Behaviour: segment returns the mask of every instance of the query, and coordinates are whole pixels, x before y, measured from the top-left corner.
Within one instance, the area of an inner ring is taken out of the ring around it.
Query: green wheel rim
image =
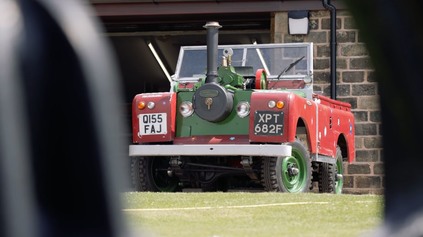
[[[260,85],[261,83],[261,89],[267,89],[266,76],[264,71],[261,76]]]
[[[336,164],[335,183],[335,192],[336,194],[340,194],[342,193],[343,183],[343,176],[339,179],[337,177],[339,173],[339,175],[343,175],[343,166],[342,160],[338,159],[337,160]]]
[[[293,192],[291,193],[300,192],[303,188],[306,184],[307,178],[307,169],[306,164],[303,157],[300,152],[296,150],[292,150],[292,156],[287,157],[283,159],[282,164],[282,180],[283,184],[288,192]],[[298,169],[298,173],[296,175],[292,175],[292,168]]]

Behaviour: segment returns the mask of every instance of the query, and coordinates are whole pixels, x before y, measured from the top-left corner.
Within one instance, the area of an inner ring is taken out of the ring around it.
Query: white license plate
[[[165,113],[153,113],[149,114],[140,114],[138,115],[139,123],[139,134],[142,135],[152,135],[167,134],[167,114]]]

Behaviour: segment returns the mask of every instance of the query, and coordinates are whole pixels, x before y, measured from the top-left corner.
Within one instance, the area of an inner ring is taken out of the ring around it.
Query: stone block
[[[331,19],[329,18],[322,18],[321,21],[321,29],[326,30],[330,30],[330,26],[331,22],[330,24]],[[342,19],[337,17],[336,22],[336,28],[337,30],[341,29],[342,25]]]
[[[348,167],[348,174],[371,174],[370,164],[349,164]]]
[[[355,21],[353,17],[345,17],[343,23],[344,23],[343,28],[346,29],[357,29]]]
[[[345,71],[343,72],[342,73],[342,81],[345,83],[355,83],[364,82],[364,75],[365,75],[364,71]]]
[[[324,18],[330,17],[330,12],[325,10],[321,10],[323,11],[312,11],[309,13],[309,17],[312,18],[319,18],[326,17]]]
[[[296,35],[284,34],[284,43],[301,43],[305,41],[305,36],[301,35]]]
[[[337,62],[336,60],[337,66],[337,70],[342,69],[347,69],[347,58],[343,58],[337,57]]]
[[[364,149],[363,141],[363,137],[361,136],[355,136],[355,147],[356,151],[363,149]]]
[[[314,70],[325,69],[329,69],[330,67],[330,62],[329,58],[325,58],[321,59],[317,58],[316,60],[315,58],[313,62]]]
[[[314,71],[314,77],[313,75],[314,81],[315,83],[319,84],[326,83],[330,83],[330,72],[328,71]]]
[[[357,41],[356,38],[356,31],[338,31],[336,35],[337,35],[337,40],[338,44],[341,43],[355,43]]]
[[[321,29],[319,28],[320,24],[319,23],[319,19],[315,18],[317,19],[314,19],[310,18],[309,21],[309,29],[312,30],[317,30]]]
[[[375,163],[373,167],[373,172],[376,176],[376,174],[383,175],[384,173],[384,164],[382,163]]]
[[[337,84],[336,88],[337,92],[337,96],[350,96],[351,94],[351,86],[348,84]]]
[[[352,56],[368,56],[368,52],[365,44],[361,43],[356,43],[354,44],[346,44],[340,45],[340,54],[343,56],[351,57]]]
[[[354,113],[355,122],[367,122],[368,120],[368,111],[352,111],[353,115]]]
[[[381,188],[381,177],[379,176],[357,176],[356,178],[355,176],[356,187],[359,188],[368,188],[377,189]]]
[[[330,57],[330,47],[327,45],[316,45],[318,46],[314,46],[316,47],[316,52],[317,50],[315,57]]]
[[[355,135],[358,136],[375,135],[377,135],[377,125],[373,123],[356,123],[355,126]]]
[[[373,67],[371,63],[371,61],[369,57],[360,57],[358,58],[351,58],[350,61],[350,69],[373,69]]]
[[[306,35],[304,41],[308,42],[319,43],[327,43],[328,41],[328,33],[325,31],[310,31],[308,35]]]
[[[362,96],[358,97],[358,108],[364,110],[379,110],[380,108],[379,100],[379,96],[375,95],[376,96]]]
[[[376,95],[377,93],[377,88],[376,84],[355,84],[357,85],[352,85],[352,95],[355,96],[363,96]]]
[[[382,137],[380,136],[376,136],[372,137],[366,137],[363,139],[364,145],[364,147],[369,149],[376,148],[382,148]]]
[[[356,162],[375,162],[379,161],[379,151],[374,149],[372,150],[356,150]]]
[[[357,97],[340,97],[336,99],[350,104],[351,104],[351,106],[352,110],[357,109],[357,104],[358,106],[357,100],[358,102]]]

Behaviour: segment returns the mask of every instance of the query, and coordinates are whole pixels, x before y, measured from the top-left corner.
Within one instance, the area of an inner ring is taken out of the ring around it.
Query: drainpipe
[[[331,96],[332,99],[336,99],[336,88],[337,83],[336,62],[336,50],[337,46],[336,37],[336,9],[334,5],[332,5],[330,0],[322,0],[322,3],[325,8],[330,11],[330,76],[331,82],[330,86]]]

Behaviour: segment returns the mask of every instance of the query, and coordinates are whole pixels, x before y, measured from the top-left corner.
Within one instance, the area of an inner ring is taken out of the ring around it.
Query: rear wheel
[[[312,178],[312,170],[311,161],[307,150],[303,143],[297,140],[295,142],[288,144],[292,146],[292,155],[287,157],[275,157],[263,158],[262,173],[262,183],[267,191],[273,191],[297,193],[306,192],[310,190]]]
[[[319,168],[319,191],[325,193],[332,193],[341,194],[343,186],[343,160],[342,153],[339,147],[337,147],[336,158],[336,163],[334,164],[324,163],[320,163]]]
[[[169,162],[170,158],[166,157],[138,157],[138,173],[134,171],[132,173],[132,178],[134,186],[136,189],[136,191],[141,191],[164,192],[173,192],[178,191],[179,185],[178,187],[179,180],[178,178],[169,176],[167,170],[168,172]]]

